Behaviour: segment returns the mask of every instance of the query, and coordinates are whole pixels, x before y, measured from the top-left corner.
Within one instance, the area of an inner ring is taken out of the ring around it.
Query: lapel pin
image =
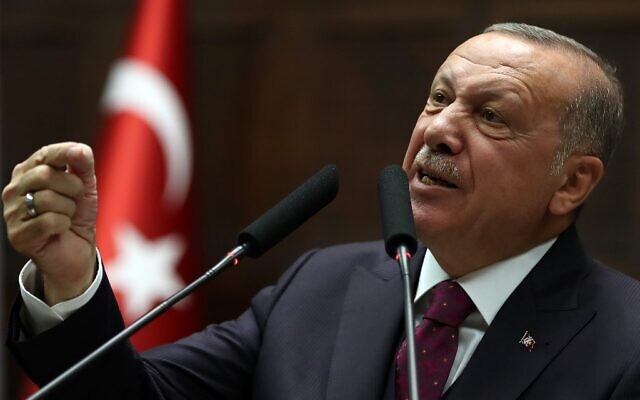
[[[536,343],[535,339],[530,335],[528,329],[523,335],[519,342],[517,342],[521,344],[531,353]]]

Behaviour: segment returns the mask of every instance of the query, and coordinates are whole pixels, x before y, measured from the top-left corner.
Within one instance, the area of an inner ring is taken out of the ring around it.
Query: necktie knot
[[[475,305],[461,286],[455,281],[448,280],[439,283],[431,289],[432,299],[423,317],[454,327],[458,328],[471,312],[475,309]]]

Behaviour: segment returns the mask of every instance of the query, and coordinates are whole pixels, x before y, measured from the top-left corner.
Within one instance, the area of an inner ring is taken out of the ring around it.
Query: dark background
[[[424,104],[432,76],[447,54],[458,44],[493,22],[518,21],[544,26],[581,41],[617,65],[626,93],[626,131],[605,179],[584,210],[579,226],[586,246],[594,256],[626,273],[640,279],[640,167],[638,130],[640,106],[640,1],[534,1],[492,0],[403,1],[313,0],[283,1],[235,0],[227,1],[196,0],[188,5],[192,110],[201,219],[200,228],[205,264],[212,263],[235,243],[235,233],[325,163],[336,163],[341,171],[341,189],[337,201],[259,261],[248,261],[206,287],[208,322],[232,318],[247,306],[250,296],[265,285],[273,282],[296,256],[306,249],[342,242],[377,239],[381,235],[375,182],[381,167],[401,162],[414,122]],[[68,139],[95,144],[100,124],[99,100],[110,64],[121,55],[135,2],[120,0],[3,0],[1,10],[1,133],[2,187],[9,181],[13,166],[44,144]],[[16,291],[17,272],[25,260],[3,241],[5,283],[1,289],[3,323]],[[15,386],[17,366],[9,359],[9,386]],[[0,398],[9,395],[0,388]]]

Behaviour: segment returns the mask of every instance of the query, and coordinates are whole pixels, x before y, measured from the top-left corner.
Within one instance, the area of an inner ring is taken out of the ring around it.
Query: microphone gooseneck
[[[335,165],[328,165],[322,169],[275,206],[242,231],[238,236],[239,245],[233,249],[214,266],[187,286],[172,295],[160,304],[151,310],[54,379],[27,400],[42,399],[49,395],[82,370],[151,322],[176,303],[192,293],[203,284],[231,266],[237,264],[242,257],[246,254],[252,257],[258,257],[268,250],[334,199],[338,190],[338,172]]]

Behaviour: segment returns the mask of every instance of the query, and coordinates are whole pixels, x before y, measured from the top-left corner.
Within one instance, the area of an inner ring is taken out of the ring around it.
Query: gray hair
[[[550,30],[521,23],[499,23],[487,27],[482,33],[495,32],[515,36],[542,46],[568,51],[593,63],[604,73],[605,81],[594,77],[585,81],[575,96],[567,101],[559,116],[559,130],[561,142],[556,151],[551,168],[553,173],[559,173],[565,161],[571,154],[580,153],[596,156],[602,160],[603,164],[607,164],[621,135],[623,127],[623,91],[614,67],[590,49],[571,38],[558,34]]]

